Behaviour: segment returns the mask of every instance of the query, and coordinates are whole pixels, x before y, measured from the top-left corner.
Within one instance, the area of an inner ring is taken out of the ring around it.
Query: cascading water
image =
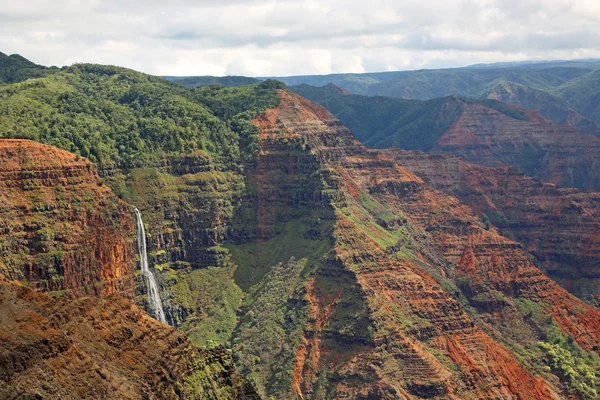
[[[160,297],[160,293],[153,273],[149,270],[146,248],[146,234],[141,214],[137,207],[134,207],[137,223],[137,230],[136,228],[138,250],[142,275],[148,292],[148,301],[151,311],[155,318],[164,323],[166,323],[165,315]]]

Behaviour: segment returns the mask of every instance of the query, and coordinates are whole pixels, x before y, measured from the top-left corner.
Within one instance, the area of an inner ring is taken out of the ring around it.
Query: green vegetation
[[[15,54],[9,56],[0,52],[0,85],[23,81],[32,78],[37,78],[49,73],[57,70],[57,68],[50,68],[35,64],[19,55]]]
[[[212,347],[218,344],[227,344],[237,323],[236,313],[242,304],[243,292],[234,282],[232,277],[233,266],[227,267],[212,267],[190,271],[170,271],[169,275],[175,283],[171,285],[170,289],[175,295],[174,303],[191,312],[190,317],[186,319],[180,328],[184,331],[193,343],[199,346],[207,346]]]
[[[583,115],[600,124],[600,69],[597,69],[570,81],[552,90],[553,94],[562,99],[570,106],[577,110]]]
[[[241,76],[225,76],[221,77],[209,76],[197,76],[185,77],[165,76],[166,79],[188,87],[194,87],[215,84],[230,87],[241,86],[260,83],[259,79]]]
[[[315,239],[310,237],[311,230],[328,231],[332,228],[333,221],[327,220],[321,221],[316,214],[302,219],[295,219],[288,222],[281,222],[276,224],[277,235],[269,240],[236,245],[226,244],[225,247],[229,249],[232,255],[232,259],[238,266],[234,275],[236,283],[243,289],[247,290],[253,285],[261,281],[273,265],[293,257],[297,259],[305,259],[308,266],[312,266],[332,248],[332,242],[326,237]],[[320,225],[315,227],[314,223]]]
[[[261,282],[252,288],[245,303],[242,318],[232,340],[236,364],[241,367],[240,372],[249,379],[255,382],[260,394],[265,398],[267,393],[282,398],[282,394],[289,393],[292,386],[292,374],[296,351],[302,330],[305,326],[307,315],[306,305],[302,303],[304,282],[302,272],[306,266],[306,259],[300,260],[291,259],[273,266]]]
[[[279,103],[280,99],[276,94],[276,90],[286,88],[281,82],[273,80],[268,80],[259,84],[240,87],[233,87],[229,88],[218,85],[211,85],[198,87],[193,90],[195,98],[205,104],[218,116],[225,119],[230,119],[238,115],[245,115],[252,112],[251,118],[259,112],[269,108],[275,108]]]
[[[593,353],[586,353],[582,349],[575,345],[573,339],[570,339],[570,343],[562,341],[555,343],[540,342],[540,346],[547,357],[549,361],[549,365],[553,372],[566,381],[567,389],[569,393],[576,393],[584,399],[597,399],[600,392],[600,357]]]
[[[24,138],[54,145],[104,165],[116,165],[122,169],[159,164],[168,154],[187,154],[200,150],[220,156],[236,159],[251,140],[243,135],[253,134],[242,121],[248,121],[262,109],[278,104],[275,86],[271,81],[241,88],[227,89],[220,86],[198,90],[186,88],[166,80],[119,67],[85,64],[78,64],[41,78],[0,87],[0,137]]]
[[[549,311],[545,305],[524,299],[516,299],[517,307],[532,327],[539,332],[542,339],[538,344],[537,353],[544,355],[548,367],[546,371],[551,372],[558,376],[564,384],[568,393],[577,395],[584,399],[595,400],[600,392],[600,358],[595,352],[586,352],[577,344],[572,336],[568,336],[558,327]],[[530,359],[537,359],[535,349],[533,354],[527,354]]]
[[[232,376],[233,366],[229,352],[221,348],[210,350],[199,349],[200,356],[190,360],[191,373],[187,374],[184,378],[183,384],[176,383],[175,392],[171,397],[198,400],[210,400],[233,399],[239,386],[246,384],[245,379],[237,380],[231,380]]]

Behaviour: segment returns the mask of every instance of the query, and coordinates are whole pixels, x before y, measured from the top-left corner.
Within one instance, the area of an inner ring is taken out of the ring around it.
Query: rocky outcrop
[[[129,206],[118,199],[98,177],[95,166],[73,154],[53,147],[29,141],[2,139],[0,146],[0,273],[4,279],[19,280],[27,283],[36,289],[46,291],[67,291],[79,294],[94,294],[105,295],[117,292],[132,298],[135,267],[134,232],[133,218]]]
[[[534,256],[538,265],[565,288],[591,304],[600,305],[600,262],[597,256],[597,250],[600,246],[600,194],[558,187],[554,185],[533,180],[510,167],[489,168],[469,163],[453,155],[430,155],[419,152],[396,150],[386,150],[387,154],[425,180],[428,185],[457,198],[474,210],[484,224],[494,224],[504,233],[522,244],[526,250]]]
[[[117,295],[101,299],[92,297],[70,298],[53,298],[45,294],[37,293],[18,284],[0,283],[0,292],[0,397],[4,399],[152,399],[259,399],[253,389],[235,373],[230,354],[224,349],[202,350],[193,346],[183,334],[151,318],[128,300]]]
[[[315,156],[321,166],[314,172],[323,183],[321,190],[326,196],[334,216],[330,239],[332,246],[311,264],[300,283],[294,283],[297,293],[278,309],[283,311],[293,303],[303,311],[283,319],[283,327],[304,321],[300,338],[289,351],[294,353],[293,376],[288,378],[274,370],[266,381],[289,382],[287,391],[266,393],[305,398],[558,398],[566,395],[552,371],[535,371],[534,364],[547,362],[537,344],[548,339],[545,332],[524,309],[525,305],[547,312],[545,317],[565,338],[569,335],[585,352],[599,349],[600,313],[564,290],[534,266],[520,244],[501,235],[491,223],[486,227],[475,212],[455,198],[430,188],[426,182],[403,166],[390,154],[367,150],[353,140],[349,131],[335,122],[335,118],[324,109],[283,90],[281,104],[257,117],[264,158],[273,151],[280,157],[306,151]],[[264,222],[265,230],[272,229],[271,241],[280,238],[280,216],[276,215]],[[254,322],[268,332],[277,328]],[[281,390],[281,386],[267,384],[266,388]],[[262,349],[266,360],[271,350]],[[252,362],[243,365],[253,372]],[[269,267],[259,263],[256,268]]]

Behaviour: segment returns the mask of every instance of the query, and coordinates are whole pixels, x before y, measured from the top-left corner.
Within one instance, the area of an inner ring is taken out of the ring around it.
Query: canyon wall
[[[387,154],[424,179],[430,186],[459,199],[473,209],[484,224],[493,224],[508,236],[521,243],[526,251],[535,256],[536,262],[549,276],[571,292],[593,305],[600,305],[600,262],[597,255],[600,244],[600,195],[596,192],[586,192],[575,189],[561,188],[552,184],[536,181],[520,173],[512,167],[502,167],[490,168],[472,164],[452,155],[430,155],[419,152],[396,150],[385,150]]]
[[[256,396],[252,387],[235,379],[226,354],[194,349],[190,343],[212,346],[231,342],[237,371],[251,379],[260,397],[312,399],[513,398],[592,398],[600,386],[593,372],[599,363],[600,312],[561,288],[532,263],[534,257],[548,270],[568,269],[569,255],[583,262],[575,274],[593,273],[594,223],[585,218],[595,215],[595,196],[538,183],[508,169],[488,169],[445,157],[365,149],[328,110],[287,91],[279,90],[280,104],[257,115],[259,149],[238,164],[198,150],[184,156],[167,156],[155,166],[128,170],[103,169],[100,180],[94,166],[68,152],[26,141],[2,141],[5,160],[0,176],[6,194],[1,199],[3,218],[2,263],[3,280],[20,280],[36,289],[50,291],[56,299],[17,286],[3,285],[4,296],[14,309],[6,320],[7,376],[6,393],[26,393],[26,385],[51,363],[68,374],[53,378],[43,391],[60,393],[60,378],[77,394],[75,377],[84,367],[69,357],[75,352],[88,370],[101,371],[86,380],[109,398],[115,385],[124,385],[134,398],[152,387],[164,398],[205,390],[210,381],[227,396]],[[169,327],[156,323],[117,295],[122,294],[145,304],[141,279],[135,280],[133,214],[121,199],[140,208],[147,227],[150,264],[154,267],[169,322],[187,333],[190,342]],[[35,329],[26,327],[18,314],[38,315]],[[553,236],[543,235],[542,220],[560,229]],[[68,293],[111,295],[107,300],[72,296]],[[558,246],[568,237],[578,238],[576,247]],[[101,340],[87,340],[90,326]],[[41,347],[42,364],[30,348]],[[158,358],[160,348],[173,357]],[[145,362],[137,351],[148,353]]]
[[[600,139],[593,135],[582,132],[570,126],[554,123],[535,111],[514,109],[524,114],[522,118],[515,118],[493,109],[476,104],[464,105],[463,113],[443,134],[428,152],[433,153],[451,153],[456,154],[473,163],[488,166],[509,165],[534,178],[566,187],[575,187],[598,188],[600,184],[600,163],[598,159],[598,151],[600,147]]]

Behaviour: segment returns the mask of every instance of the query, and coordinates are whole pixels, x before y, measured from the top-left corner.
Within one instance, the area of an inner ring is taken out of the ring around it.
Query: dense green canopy
[[[277,105],[279,99],[274,90],[282,85],[269,80],[260,84],[234,88],[228,88],[218,85],[189,89],[161,78],[118,67],[89,64],[78,64],[47,75],[0,87],[0,137],[31,139],[69,150],[100,164],[116,164],[123,168],[151,164],[163,153],[188,153],[199,149],[216,155],[236,157],[241,153],[240,145],[247,145],[252,141],[240,136],[255,133],[246,123],[260,110]]]

